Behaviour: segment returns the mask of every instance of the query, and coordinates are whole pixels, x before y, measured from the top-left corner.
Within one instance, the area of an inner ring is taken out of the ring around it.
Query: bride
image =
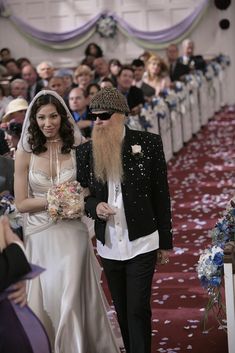
[[[74,145],[82,142],[81,134],[74,125],[73,120],[64,101],[57,93],[48,90],[39,92],[32,101],[27,111],[15,160],[15,193],[16,205],[19,211],[25,214],[24,237],[29,260],[47,269],[41,276],[30,283],[28,297],[29,305],[39,317],[47,330],[55,353],[118,353],[119,349],[112,331],[105,307],[105,301],[94,264],[94,256],[86,226],[78,219],[66,219],[55,221],[51,220],[47,211],[47,192],[54,185],[76,180],[76,165]]]

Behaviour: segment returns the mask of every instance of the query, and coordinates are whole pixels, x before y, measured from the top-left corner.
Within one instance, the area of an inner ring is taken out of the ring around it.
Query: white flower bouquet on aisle
[[[52,220],[56,221],[60,219],[72,219],[81,218],[84,213],[84,190],[81,186],[77,181],[71,181],[52,186],[47,192],[48,210],[49,215]]]

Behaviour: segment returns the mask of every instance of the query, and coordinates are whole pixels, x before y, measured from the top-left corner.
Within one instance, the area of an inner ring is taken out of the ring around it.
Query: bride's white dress
[[[94,256],[86,226],[79,220],[63,220],[53,223],[49,218],[47,212],[36,212],[28,215],[25,224],[26,249],[30,261],[46,269],[40,277],[30,282],[28,299],[29,305],[39,317],[45,326],[49,335],[55,353],[115,353],[120,351],[112,331],[105,307],[105,300],[94,263]],[[43,162],[40,157],[32,154],[29,173],[29,191],[32,196],[39,197],[45,197],[48,189],[51,185],[51,180],[39,166]],[[76,180],[75,156],[71,151],[71,157],[60,170],[60,182]]]

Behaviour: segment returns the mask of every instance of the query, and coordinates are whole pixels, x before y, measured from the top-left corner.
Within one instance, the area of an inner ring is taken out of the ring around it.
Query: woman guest
[[[168,69],[167,65],[164,60],[160,57],[155,55],[151,55],[146,64],[147,72],[147,74],[145,78],[144,77],[144,82],[151,86],[155,89],[155,95],[159,95],[160,91],[161,91],[166,88],[169,88],[171,84],[171,81],[168,73]]]
[[[47,209],[47,192],[51,187],[76,180],[76,165],[74,145],[81,143],[81,136],[80,131],[75,131],[76,127],[68,109],[63,100],[56,92],[48,91],[41,91],[35,97],[28,108],[20,142],[16,153],[15,174],[15,190],[16,204],[19,211],[27,214],[26,224],[24,228],[27,253],[31,262],[38,264],[47,269],[44,273],[30,284],[28,296],[29,304],[41,319],[46,328],[56,353],[74,352],[79,353],[115,353],[119,352],[106,313],[103,302],[102,293],[94,268],[94,255],[91,249],[87,229],[80,219],[66,219],[54,221],[50,218]]]

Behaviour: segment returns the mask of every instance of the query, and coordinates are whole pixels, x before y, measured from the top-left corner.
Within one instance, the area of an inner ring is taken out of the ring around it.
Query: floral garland
[[[229,242],[235,242],[235,204],[234,200],[231,200],[230,204],[222,218],[218,220],[214,228],[210,234],[212,238],[212,246],[204,250],[200,256],[197,268],[198,277],[202,285],[207,291],[209,296],[209,300],[206,307],[204,325],[205,326],[210,310],[214,313],[220,324],[223,320],[225,315],[225,306],[222,299],[221,288],[223,285],[223,279],[224,251],[225,245]]]
[[[100,19],[98,21],[96,26],[96,30],[100,35],[101,37],[106,38],[114,38],[115,34],[116,36],[117,27],[116,20],[114,20],[113,16],[109,15],[102,15]]]

